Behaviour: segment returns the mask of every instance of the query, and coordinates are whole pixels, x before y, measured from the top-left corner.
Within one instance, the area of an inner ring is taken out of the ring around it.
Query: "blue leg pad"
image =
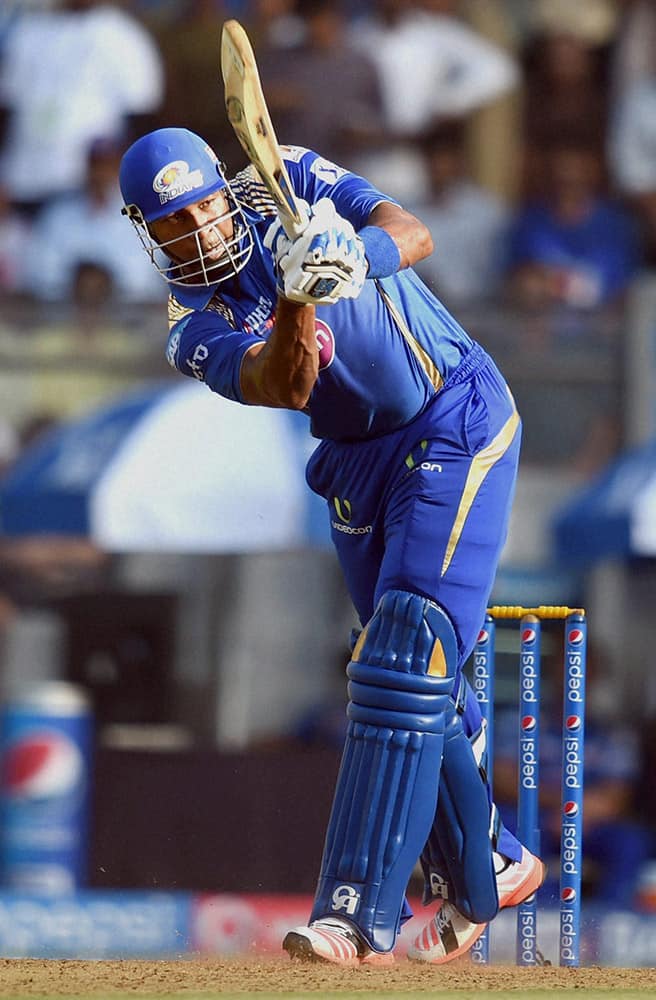
[[[388,951],[394,946],[402,914],[406,886],[434,819],[446,724],[456,713],[451,695],[457,660],[456,638],[448,616],[433,602],[405,591],[390,591],[382,597],[376,612],[358,640],[349,667],[349,725],[328,828],[318,886],[311,921],[333,914],[351,921],[369,945],[377,951]]]
[[[448,896],[463,916],[476,923],[489,922],[498,912],[498,899],[492,852],[498,830],[494,829],[497,814],[490,802],[487,783],[481,769],[485,760],[485,730],[481,729],[471,741],[464,732],[460,715],[456,714],[450,719],[446,733],[435,822],[421,857],[422,865],[427,883],[427,894]]]

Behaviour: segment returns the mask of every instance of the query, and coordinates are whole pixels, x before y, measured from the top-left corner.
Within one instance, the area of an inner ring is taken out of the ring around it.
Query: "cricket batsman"
[[[119,177],[125,208],[151,261],[170,286],[168,361],[182,373],[206,383],[212,391],[243,404],[303,410],[318,444],[307,466],[307,483],[325,499],[336,551],[362,626],[348,666],[348,726],[312,912],[307,925],[290,930],[282,944],[292,958],[348,965],[391,962],[401,923],[411,915],[404,892],[419,858],[425,878],[425,902],[437,908],[410,948],[410,959],[442,965],[467,952],[500,908],[519,904],[542,885],[546,869],[499,821],[486,776],[486,733],[476,701],[462,671],[481,626],[506,533],[520,449],[520,420],[510,391],[494,363],[413,272],[412,265],[432,252],[431,235],[421,222],[365,180],[303,147],[283,147],[283,158],[305,219],[300,235],[286,236],[266,187],[251,165],[228,181],[218,159],[202,138],[182,128],[164,128],[140,137],[124,154]]]

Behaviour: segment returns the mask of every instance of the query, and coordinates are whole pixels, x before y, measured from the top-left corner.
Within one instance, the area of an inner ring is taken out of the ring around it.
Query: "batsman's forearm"
[[[369,216],[368,225],[381,227],[394,241],[400,254],[400,270],[411,266],[433,253],[433,241],[429,230],[421,221],[411,214],[398,206],[388,202],[383,202],[376,207]]]
[[[274,329],[266,342],[250,351],[244,360],[241,375],[241,387],[245,401],[254,404],[298,410],[305,409],[318,375],[319,365],[319,353],[316,340],[315,309],[312,305],[301,304],[279,297],[276,310],[276,321]]]

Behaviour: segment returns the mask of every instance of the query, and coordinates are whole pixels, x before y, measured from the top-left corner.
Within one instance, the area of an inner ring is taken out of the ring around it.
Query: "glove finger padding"
[[[330,304],[342,298],[355,298],[361,291],[368,270],[363,245],[349,221],[340,217],[330,199],[322,199],[312,207],[308,226],[302,234],[293,241],[289,240],[280,226],[270,227],[265,237],[265,245],[272,251],[276,275],[281,293],[293,301],[318,304]]]

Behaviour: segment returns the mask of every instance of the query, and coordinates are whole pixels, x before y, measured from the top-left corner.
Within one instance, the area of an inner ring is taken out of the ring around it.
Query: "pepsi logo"
[[[584,634],[582,630],[577,628],[574,628],[569,631],[568,636],[568,641],[570,645],[578,645],[582,643],[584,638]]]
[[[566,728],[569,732],[574,732],[578,731],[581,727],[581,717],[574,715],[572,715],[567,717],[565,722]]]
[[[521,728],[523,732],[533,732],[537,725],[537,719],[532,716],[528,715],[521,718]]]
[[[485,629],[481,629],[478,635],[477,641],[478,645],[487,643],[489,636],[489,632]]]
[[[522,630],[521,636],[521,640],[522,644],[529,644],[534,642],[536,638],[536,630],[533,628],[526,628]]]
[[[75,743],[62,734],[52,730],[39,730],[16,740],[9,746],[4,762],[3,775],[5,792],[16,799],[41,799],[62,796],[72,791],[82,778],[84,766],[81,754]]]
[[[577,896],[576,891],[573,887],[565,887],[561,892],[561,901],[566,903],[570,903],[575,901]]]
[[[577,816],[579,812],[579,808],[578,804],[572,801],[569,801],[564,804],[563,808],[563,812],[564,816],[568,818],[572,818]]]
[[[315,319],[315,331],[316,341],[319,352],[319,369],[324,370],[333,362],[335,355],[335,340],[333,332],[327,323],[319,319]]]

